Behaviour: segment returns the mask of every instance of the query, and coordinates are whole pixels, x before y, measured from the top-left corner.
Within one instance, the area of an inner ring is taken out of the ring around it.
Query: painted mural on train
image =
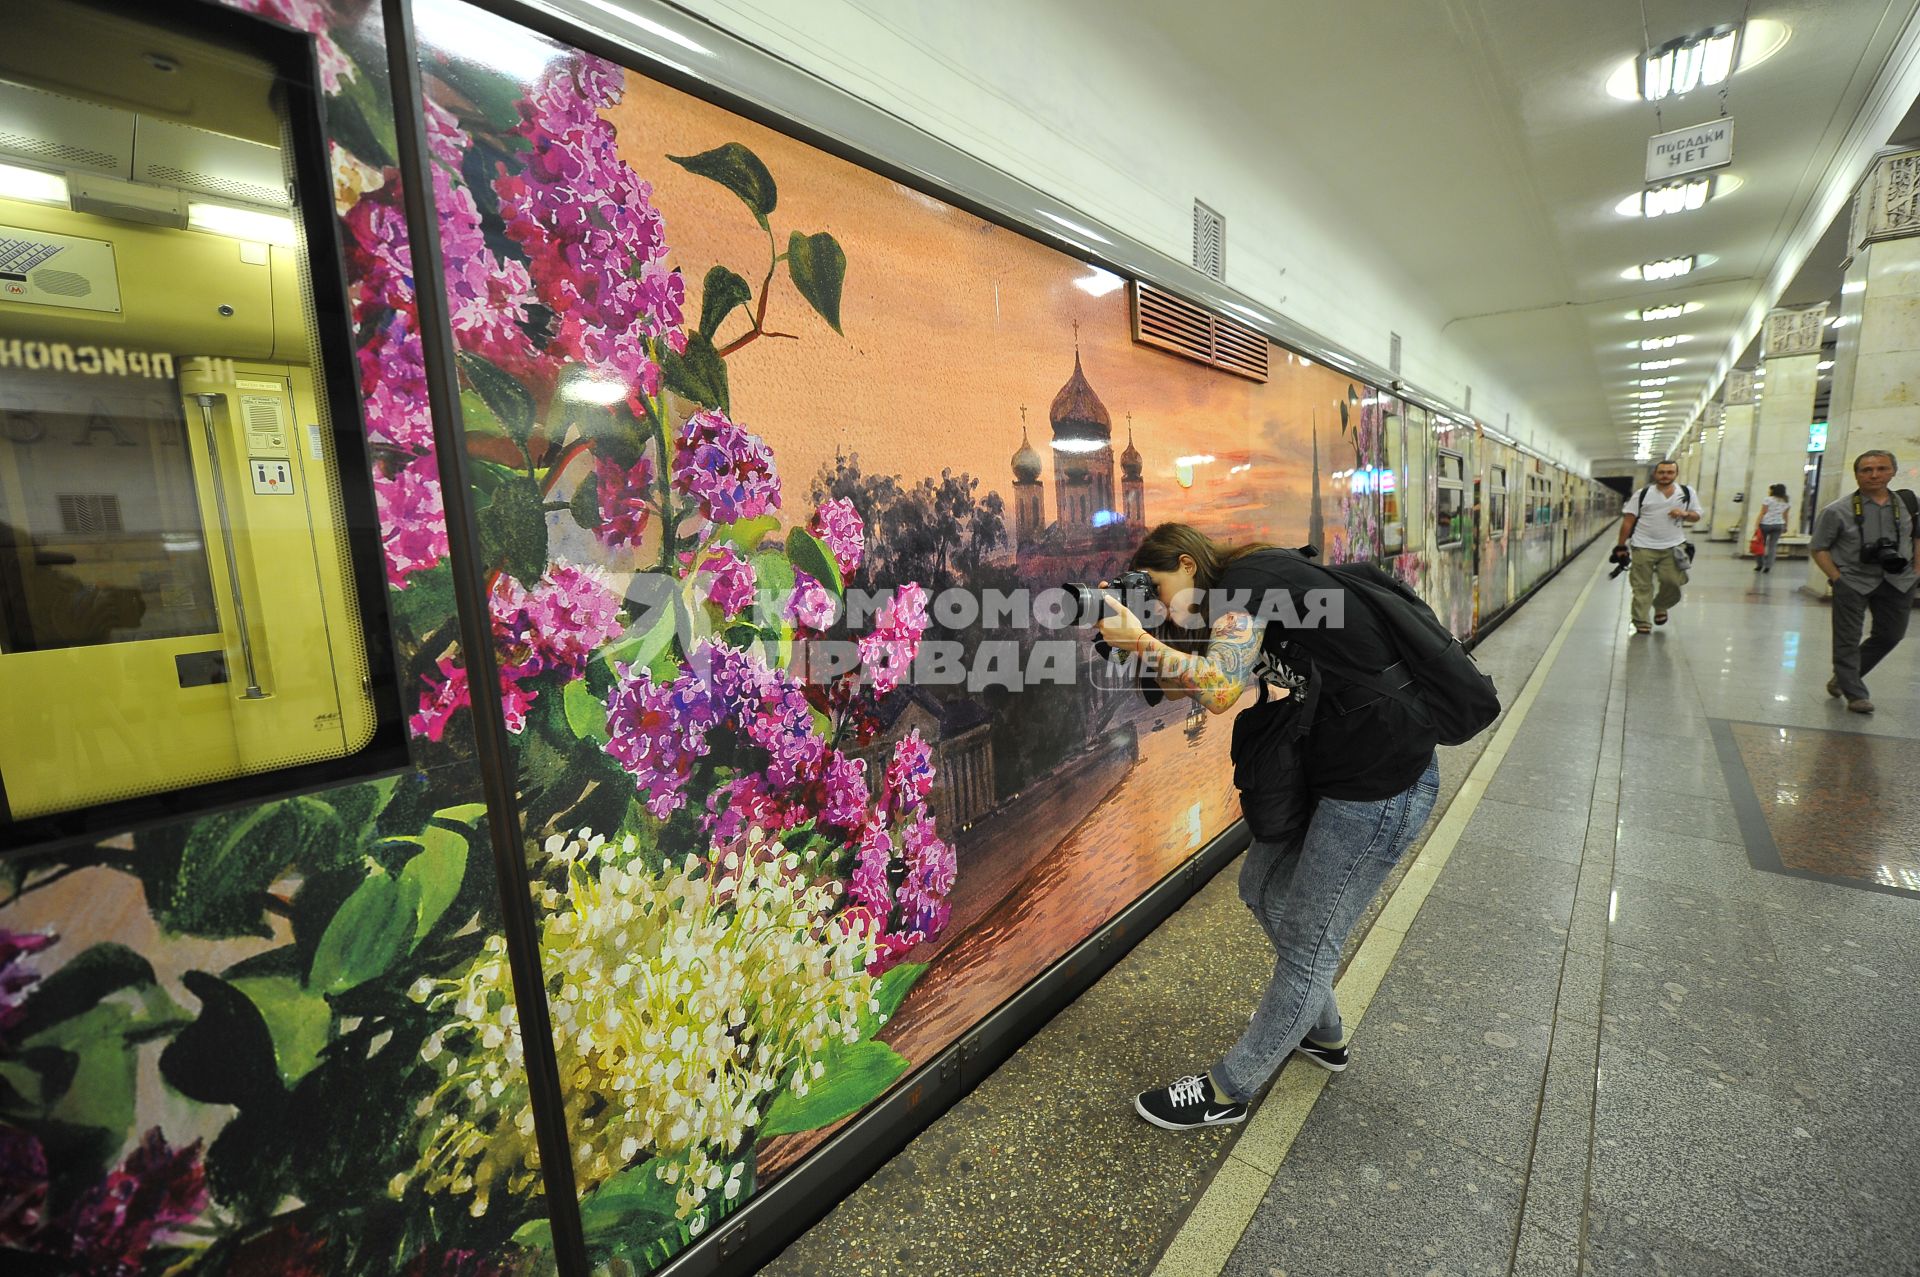
[[[1104,684],[1084,628],[970,612],[964,599],[1029,597],[1114,574],[1152,523],[1181,518],[1225,539],[1318,545],[1332,562],[1381,557],[1430,593],[1429,534],[1414,505],[1471,528],[1472,461],[1449,487],[1400,405],[1363,383],[1276,347],[1264,384],[1135,344],[1123,280],[732,113],[448,0],[417,4],[429,157],[495,642],[575,1178],[594,1262],[644,1272],[663,1264],[1174,869],[1236,818],[1226,724]],[[51,1270],[505,1274],[552,1266],[530,1097],[522,1042],[474,759],[471,695],[457,631],[379,12],[356,0],[248,0],[243,6],[318,32],[366,418],[416,771],[9,865],[0,907],[0,1244]],[[1449,596],[1440,614],[1465,633],[1472,607]]]

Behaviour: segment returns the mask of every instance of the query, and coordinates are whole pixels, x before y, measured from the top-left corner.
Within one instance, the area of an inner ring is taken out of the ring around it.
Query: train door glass
[[[1381,501],[1382,549],[1384,554],[1395,554],[1407,549],[1407,530],[1401,496],[1405,467],[1406,444],[1404,419],[1398,413],[1388,412],[1383,419],[1383,434],[1385,441],[1385,466],[1377,481]]]
[[[1437,471],[1435,524],[1438,546],[1457,545],[1465,539],[1469,514],[1465,484],[1465,459],[1462,454],[1446,450],[1437,450]]]
[[[373,671],[364,632],[385,623],[377,525],[352,380],[338,257],[308,41],[243,15],[183,13],[177,23],[113,14],[73,0],[49,0],[14,14],[0,52],[0,184],[0,702],[7,708],[0,763],[4,846],[243,796],[242,778],[361,755],[385,727],[385,766],[397,761],[394,696],[391,670]]]
[[[1819,508],[1818,501],[1819,487],[1825,454],[1824,451],[1809,451],[1804,469],[1804,482],[1799,514],[1800,534],[1811,535]]]
[[[1407,445],[1403,457],[1403,473],[1397,477],[1402,495],[1401,510],[1411,549],[1422,549],[1427,516],[1427,458],[1433,446],[1429,415],[1423,408],[1409,404],[1405,416]]]
[[[1506,467],[1495,466],[1490,468],[1489,500],[1488,505],[1488,527],[1493,538],[1505,537],[1508,499]]]

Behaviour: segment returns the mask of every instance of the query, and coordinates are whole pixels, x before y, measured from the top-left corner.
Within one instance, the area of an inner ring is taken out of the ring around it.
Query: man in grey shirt
[[[1916,594],[1915,558],[1920,558],[1920,523],[1912,491],[1888,491],[1898,463],[1891,452],[1870,449],[1854,460],[1857,490],[1821,509],[1809,544],[1814,564],[1827,576],[1832,588],[1832,655],[1834,675],[1827,685],[1829,696],[1845,696],[1848,710],[1862,714],[1874,711],[1864,677],[1904,638]],[[1872,613],[1872,636],[1860,641],[1866,612]]]

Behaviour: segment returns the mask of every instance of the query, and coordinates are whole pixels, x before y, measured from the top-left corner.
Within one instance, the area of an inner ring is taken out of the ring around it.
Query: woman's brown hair
[[[1130,559],[1130,567],[1158,571],[1176,571],[1182,555],[1190,557],[1196,565],[1195,586],[1205,597],[1215,589],[1228,565],[1246,554],[1273,548],[1269,543],[1255,542],[1238,545],[1228,545],[1210,538],[1190,525],[1168,521],[1152,528]]]

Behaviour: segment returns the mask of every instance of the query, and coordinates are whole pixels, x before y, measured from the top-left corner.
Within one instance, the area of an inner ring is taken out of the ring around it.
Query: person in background
[[[1893,453],[1869,449],[1854,460],[1855,491],[1821,509],[1809,544],[1813,562],[1832,584],[1832,677],[1826,687],[1829,696],[1846,698],[1848,711],[1867,714],[1875,710],[1863,678],[1904,638],[1919,583],[1914,560],[1920,557],[1920,501],[1911,490],[1901,490],[1897,500],[1888,487],[1898,467]],[[1872,614],[1872,636],[1861,642],[1864,619],[1869,609]]]
[[[1763,541],[1763,552],[1756,561],[1755,572],[1770,573],[1776,557],[1778,544],[1786,526],[1789,503],[1786,485],[1775,483],[1762,500],[1758,521],[1758,528]]]
[[[1649,610],[1653,624],[1665,625],[1670,609],[1681,600],[1687,570],[1680,560],[1688,526],[1704,516],[1693,490],[1677,482],[1678,463],[1664,460],[1655,466],[1651,482],[1628,499],[1614,556],[1616,561],[1631,550],[1632,621],[1636,635],[1650,633]]]

